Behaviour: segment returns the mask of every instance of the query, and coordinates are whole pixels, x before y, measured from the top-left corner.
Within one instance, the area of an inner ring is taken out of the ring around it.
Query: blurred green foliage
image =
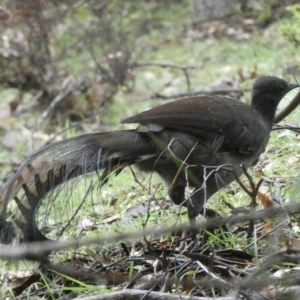
[[[300,4],[298,4],[291,6],[287,7],[287,9],[290,13],[291,15],[291,19],[287,20],[280,26],[280,30],[283,35],[297,48],[300,44],[300,34],[299,30],[300,24]]]

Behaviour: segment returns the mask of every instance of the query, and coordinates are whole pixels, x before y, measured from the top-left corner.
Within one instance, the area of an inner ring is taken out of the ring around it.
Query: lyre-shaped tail
[[[5,243],[10,243],[16,234],[16,226],[21,232],[21,241],[30,241],[45,240],[46,238],[40,231],[37,226],[35,218],[36,212],[41,202],[49,192],[66,181],[91,172],[103,171],[102,176],[98,177],[100,181],[105,182],[108,175],[113,171],[119,172],[125,167],[133,163],[142,155],[149,151],[149,139],[140,137],[140,133],[129,130],[104,133],[87,134],[52,144],[46,146],[19,165],[6,176],[0,189],[0,242]],[[13,221],[8,221],[7,210],[13,198],[18,208],[18,212]]]

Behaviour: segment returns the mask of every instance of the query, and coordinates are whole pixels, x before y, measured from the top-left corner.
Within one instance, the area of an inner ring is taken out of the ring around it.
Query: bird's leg
[[[188,200],[187,198],[186,204],[188,212],[188,216],[191,228],[192,239],[193,241],[190,248],[193,250],[197,249],[199,245],[199,241],[197,237],[198,233],[199,235],[199,231],[196,225],[196,220],[197,216],[201,213],[203,213],[203,209],[205,205],[206,201],[206,194],[203,188],[196,188],[192,194]]]
[[[168,192],[169,196],[173,202],[177,205],[182,205],[186,206],[185,199],[185,190],[186,186],[183,184],[179,184],[178,182],[174,182],[170,187]],[[178,251],[182,251],[184,250],[186,246],[185,243],[187,236],[187,232],[185,231],[182,233],[180,245],[177,248]]]
[[[185,199],[185,191],[186,185],[181,183],[177,181],[170,186],[168,193],[172,201],[177,205],[183,205],[187,207],[189,221],[192,229],[189,233],[192,237],[193,241],[192,245],[193,249],[196,244],[197,246],[197,237],[198,231],[196,228],[196,218],[203,210],[204,203],[205,197],[203,189],[197,189],[189,199]],[[185,242],[188,234],[185,230],[182,235],[180,246],[176,250],[182,251],[186,246]]]
[[[212,184],[212,181],[208,181],[210,188],[206,187],[195,188],[195,190],[187,201],[187,205],[189,221],[192,228],[194,247],[195,248],[199,246],[199,242],[196,238],[199,233],[199,229],[196,226],[196,219],[199,214],[201,214],[205,217],[207,221],[212,220],[220,216],[215,210],[206,207],[206,203],[209,198],[216,192],[216,185]],[[210,235],[205,232],[208,231],[214,233],[216,228],[212,228],[207,230],[203,232],[203,236],[201,240],[201,244],[204,245],[207,241]],[[227,229],[225,225],[225,231]]]
[[[206,221],[211,221],[221,216],[214,210],[206,207],[206,203],[209,198],[214,194],[222,187],[221,184],[215,184],[216,180],[217,179],[207,180],[207,184],[206,188],[196,188],[190,198],[187,202],[188,215],[192,229],[193,228],[193,232],[200,233],[196,226],[196,217],[201,213],[206,219]],[[210,235],[209,233],[216,234],[216,226],[210,227],[204,231],[203,230],[203,235],[201,239],[201,244],[204,245],[206,244],[208,240]],[[226,235],[229,230],[225,224],[220,227]],[[194,244],[199,245],[198,241],[194,238]],[[196,237],[196,234],[193,236]]]

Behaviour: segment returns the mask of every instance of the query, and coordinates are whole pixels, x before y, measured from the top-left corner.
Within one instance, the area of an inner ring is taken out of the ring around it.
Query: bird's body
[[[15,223],[21,230],[25,241],[44,240],[44,236],[38,229],[35,222],[35,213],[40,202],[48,192],[69,179],[91,172],[103,170],[101,181],[105,182],[109,174],[113,171],[119,172],[128,165],[134,165],[143,172],[157,172],[168,186],[169,196],[175,204],[187,206],[191,222],[203,210],[205,203],[214,193],[234,180],[242,174],[241,163],[247,168],[256,163],[267,144],[277,105],[283,96],[296,85],[290,85],[283,80],[275,77],[267,76],[257,80],[253,88],[251,106],[241,102],[223,97],[196,97],[179,100],[148,110],[123,121],[123,123],[139,123],[137,130],[128,130],[88,134],[77,137],[46,146],[26,160],[7,176],[0,192],[0,239],[6,243],[11,242],[13,227],[6,219],[6,212],[9,201],[14,198],[20,210],[20,215]],[[194,192],[189,199],[185,199],[185,190],[186,186],[195,187]],[[24,197],[14,197],[23,189]],[[234,169],[235,174],[230,170]]]

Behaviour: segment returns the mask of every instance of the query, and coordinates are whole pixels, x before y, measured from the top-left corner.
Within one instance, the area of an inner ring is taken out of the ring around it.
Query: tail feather
[[[47,145],[39,151],[31,156],[18,166],[6,176],[0,189],[0,242],[10,243],[15,233],[10,222],[7,221],[7,211],[9,203],[14,199],[19,212],[16,216],[14,222],[21,231],[23,236],[23,241],[40,240],[46,239],[36,226],[35,215],[38,207],[47,194],[58,186],[69,180],[88,173],[103,170],[102,174],[98,179],[104,184],[107,180],[108,175],[112,172],[121,172],[123,168],[134,163],[139,160],[141,156],[151,153],[151,144],[148,137],[135,131],[128,130],[84,135],[66,140],[53,144]],[[12,231],[9,237],[8,230]]]

